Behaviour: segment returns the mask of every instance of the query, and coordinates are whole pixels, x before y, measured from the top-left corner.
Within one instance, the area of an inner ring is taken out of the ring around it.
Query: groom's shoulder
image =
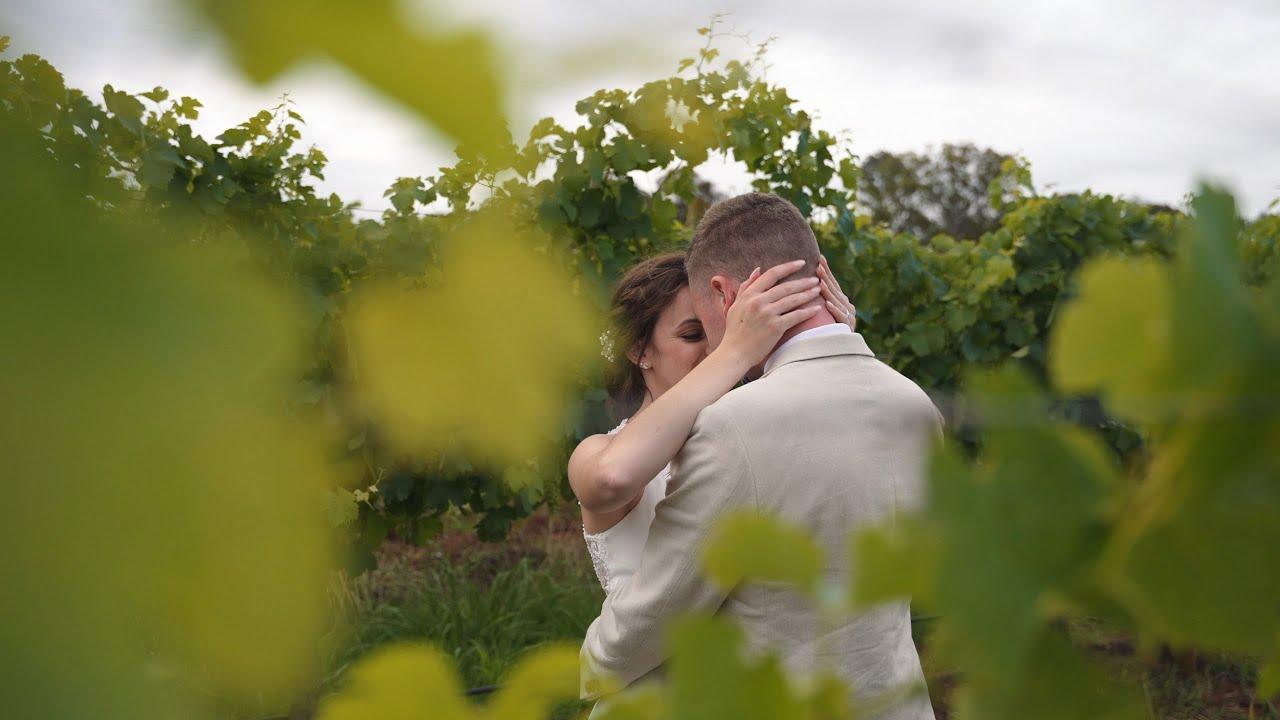
[[[801,362],[782,367],[760,379],[736,388],[705,409],[731,420],[735,418],[768,416],[772,409],[816,403],[825,407],[849,405],[871,406],[883,411],[893,409],[913,415],[922,414],[935,418],[939,412],[929,394],[914,381],[891,366],[874,357],[863,355],[838,355],[818,359],[818,362]]]
[[[765,406],[757,381],[744,384],[730,391],[702,409],[696,417],[691,434],[713,430],[718,430],[737,426],[737,420]]]

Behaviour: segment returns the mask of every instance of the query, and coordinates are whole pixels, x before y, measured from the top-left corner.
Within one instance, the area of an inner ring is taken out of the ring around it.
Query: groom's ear
[[[716,275],[711,280],[712,291],[721,303],[721,310],[726,313],[736,300],[738,285],[736,282],[726,276]]]

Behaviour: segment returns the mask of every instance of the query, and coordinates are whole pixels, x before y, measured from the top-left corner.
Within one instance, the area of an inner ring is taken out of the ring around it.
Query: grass
[[[591,566],[575,515],[541,513],[519,524],[505,543],[481,544],[465,529],[446,532],[424,548],[389,542],[380,552],[378,569],[359,577],[338,582],[332,595],[349,624],[331,643],[325,680],[318,694],[336,689],[346,668],[370,650],[396,641],[428,641],[452,655],[465,687],[474,688],[498,684],[524,653],[540,644],[559,641],[579,643],[604,598]],[[1255,696],[1258,663],[1250,659],[1207,653],[1184,655],[1138,653],[1131,636],[1105,624],[1081,621],[1070,625],[1075,644],[1090,651],[1121,682],[1143,689],[1150,718],[1161,720],[1280,720],[1274,705]],[[916,628],[923,643],[922,658],[938,720],[950,720],[950,692],[960,682],[962,674],[940,666],[932,659],[927,640],[934,623],[923,623]],[[556,718],[580,717],[583,705],[562,707]]]
[[[604,598],[581,537],[581,527],[575,516],[541,514],[520,523],[504,543],[480,543],[467,528],[444,532],[424,548],[389,541],[379,552],[377,569],[355,578],[340,578],[331,594],[346,625],[330,642],[325,678],[316,695],[336,690],[346,669],[371,650],[396,642],[426,642],[451,654],[464,687],[475,689],[499,684],[524,654],[538,645],[556,642],[580,643],[591,621],[597,616]],[[578,717],[589,706],[572,702],[558,709],[556,718]],[[295,715],[307,716],[315,700],[314,696]]]
[[[1070,633],[1076,645],[1085,648],[1117,678],[1118,682],[1142,689],[1150,717],[1162,720],[1280,720],[1280,714],[1273,699],[1259,698],[1255,692],[1260,663],[1254,658],[1198,651],[1175,653],[1163,648],[1146,653],[1140,651],[1129,633],[1101,622],[1080,620],[1071,624]]]

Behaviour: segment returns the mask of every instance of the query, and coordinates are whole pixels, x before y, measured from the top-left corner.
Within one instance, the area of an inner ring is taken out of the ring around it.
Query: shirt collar
[[[767,374],[775,367],[784,350],[804,340],[831,335],[853,334],[853,330],[846,324],[837,322],[812,328],[804,331],[787,340],[770,355],[763,368],[763,373]]]

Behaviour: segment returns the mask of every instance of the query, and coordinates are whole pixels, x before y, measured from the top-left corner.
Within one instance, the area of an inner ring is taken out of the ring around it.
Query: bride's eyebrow
[[[682,332],[686,330],[701,329],[701,322],[695,317],[684,319],[677,327],[677,332]]]

